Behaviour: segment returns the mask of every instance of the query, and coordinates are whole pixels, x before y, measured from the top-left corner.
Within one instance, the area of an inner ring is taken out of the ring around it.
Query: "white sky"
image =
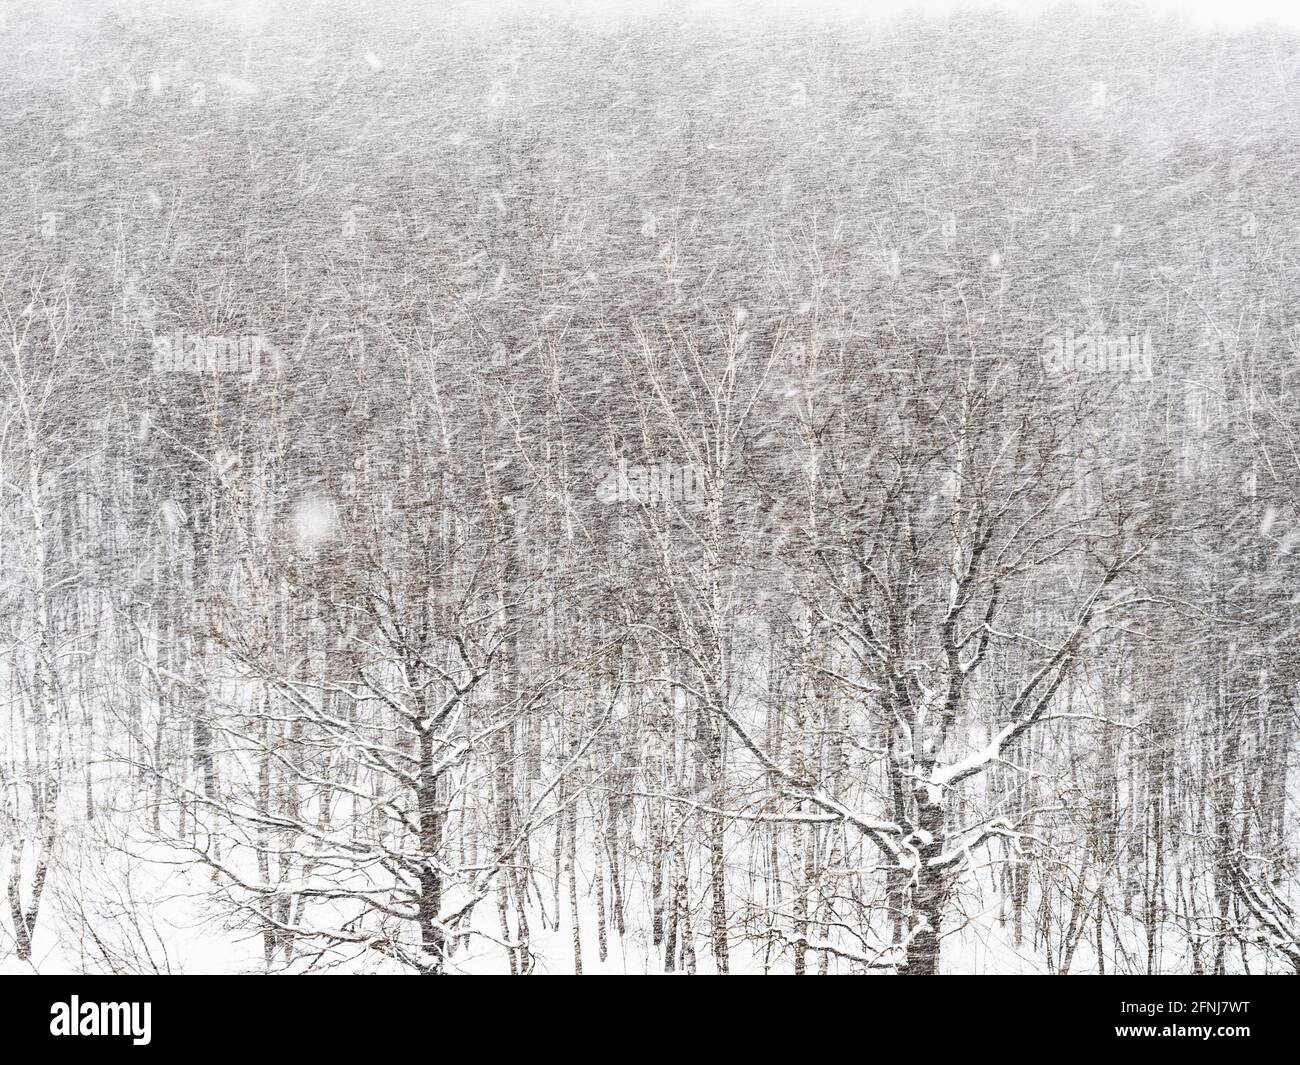
[[[436,4],[465,11],[480,8],[490,11],[520,12],[547,8],[591,13],[632,14],[655,10],[716,13],[757,8],[808,12],[827,11],[840,17],[856,14],[869,18],[909,11],[941,15],[962,8],[998,8],[1006,10],[1043,11],[1062,4],[1062,0],[444,0]],[[1121,8],[1131,6],[1161,11],[1176,11],[1207,25],[1244,27],[1270,21],[1300,27],[1300,0],[1104,0],[1065,0],[1072,6]],[[177,4],[183,7],[228,12],[248,19],[282,4],[316,6],[315,0],[100,0],[100,6],[143,13]],[[353,0],[351,7],[371,7],[381,14],[389,4],[384,0]],[[27,0],[0,0],[0,9],[20,10]]]
[[[811,12],[825,10],[841,17],[857,13],[869,18],[912,11],[939,15],[963,8],[993,8],[1034,12],[1062,6],[1058,0],[674,0],[498,0],[480,0],[483,6],[519,10],[549,6],[594,13],[603,10],[622,13],[670,8],[677,11],[714,13],[755,8]],[[1300,28],[1300,0],[1109,0],[1105,4],[1094,0],[1071,0],[1074,6],[1121,8],[1131,6],[1162,12],[1179,12],[1198,24],[1233,29],[1271,22]]]

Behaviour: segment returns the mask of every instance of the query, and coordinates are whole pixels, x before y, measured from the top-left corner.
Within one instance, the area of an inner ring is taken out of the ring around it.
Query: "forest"
[[[1300,33],[1270,25],[1215,30],[1177,14],[1107,6],[898,14],[725,5],[219,3],[18,1],[0,21],[0,740],[0,973],[809,974],[1300,973],[1298,779],[1300,400]]]

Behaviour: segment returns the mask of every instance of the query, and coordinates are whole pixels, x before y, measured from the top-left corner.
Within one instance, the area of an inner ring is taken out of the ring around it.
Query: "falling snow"
[[[19,3],[0,21],[0,156],[7,165],[0,319],[0,972],[1267,973],[1300,971],[1296,804],[1300,477],[1300,230],[1296,229],[1300,29],[1257,19],[1245,2],[1217,21],[1205,5],[1106,8],[747,3],[661,4]]]

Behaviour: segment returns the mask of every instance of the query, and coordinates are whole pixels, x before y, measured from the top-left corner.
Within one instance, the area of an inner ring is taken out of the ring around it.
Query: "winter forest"
[[[1300,31],[1262,23],[1229,29],[1134,5],[876,12],[867,5],[492,3],[19,2],[0,13],[0,893],[0,973],[819,974],[1293,973],[1299,971],[1300,399]]]

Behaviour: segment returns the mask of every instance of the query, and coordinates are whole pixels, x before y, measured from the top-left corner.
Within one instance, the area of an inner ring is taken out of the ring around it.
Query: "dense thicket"
[[[9,180],[0,225],[0,849],[5,963],[122,972],[191,969],[470,971],[1289,971],[1300,964],[1300,922],[1294,917],[1297,489],[1300,485],[1295,194],[1300,39],[1277,32],[1205,35],[1179,22],[1061,13],[1048,22],[985,14],[896,21],[551,14],[288,5],[244,19],[183,5],[135,15],[32,7],[8,19],[0,77],[0,152]],[[163,351],[251,356],[257,371],[174,369]]]

